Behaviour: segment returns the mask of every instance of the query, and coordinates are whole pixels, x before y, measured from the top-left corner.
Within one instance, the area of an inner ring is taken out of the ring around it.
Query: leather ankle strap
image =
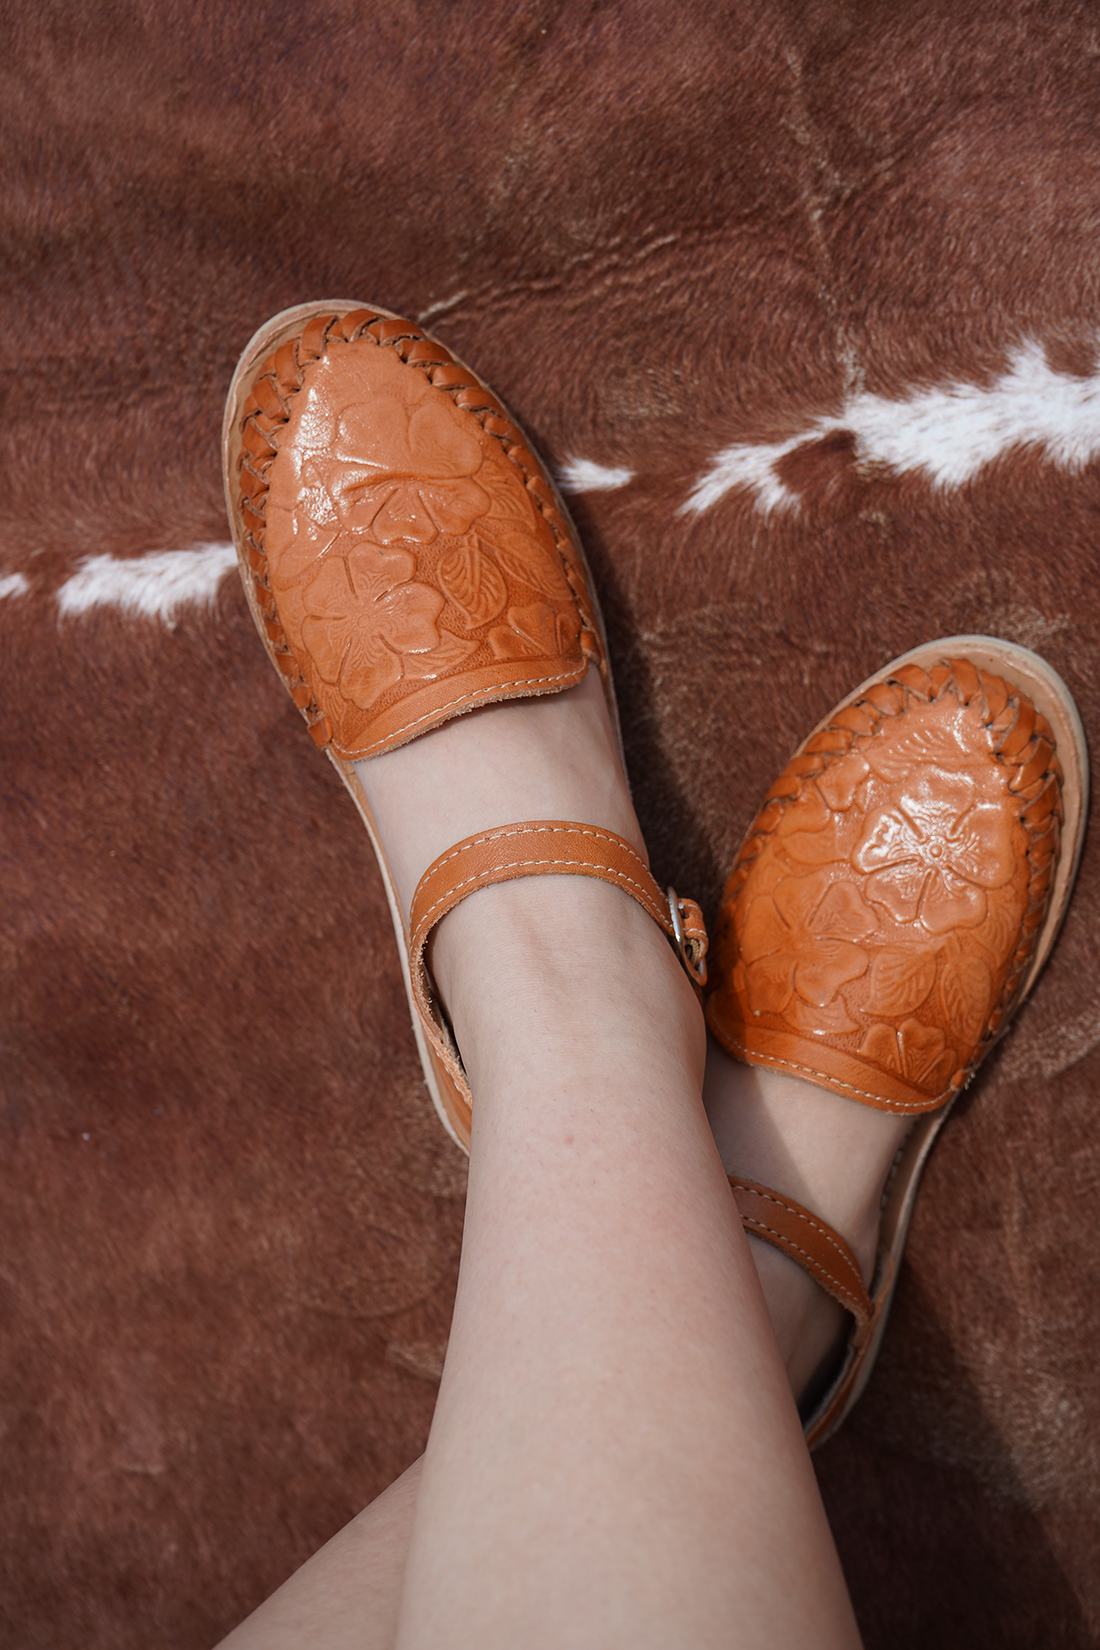
[[[776,1247],[803,1267],[821,1287],[836,1299],[855,1319],[854,1345],[859,1345],[874,1316],[874,1304],[863,1282],[858,1262],[849,1245],[825,1222],[798,1203],[754,1181],[732,1175],[728,1176],[744,1229]]]
[[[637,901],[674,942],[693,986],[699,994],[706,982],[707,935],[700,909],[693,900],[680,900],[671,887],[664,895],[633,845],[612,831],[581,823],[539,820],[509,824],[469,837],[440,856],[424,873],[414,893],[410,917],[410,969],[413,997],[425,1030],[436,1052],[465,1096],[469,1093],[456,1048],[431,990],[425,959],[427,941],[438,922],[461,901],[485,886],[531,876],[562,875],[593,877],[618,887]]]

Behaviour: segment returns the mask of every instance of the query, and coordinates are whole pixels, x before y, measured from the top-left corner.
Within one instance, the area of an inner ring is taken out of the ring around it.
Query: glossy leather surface
[[[343,315],[318,314],[258,365],[241,409],[240,508],[255,595],[271,651],[318,743],[348,761],[388,750],[465,710],[499,699],[559,691],[582,679],[590,659],[602,665],[602,649],[580,556],[543,470],[497,400],[443,348],[410,323],[366,310]]]
[[[708,1003],[708,1023],[728,1051],[753,1063],[772,1066],[878,1108],[914,1113],[941,1106],[964,1084],[1015,1006],[1049,902],[1062,813],[1061,776],[1051,729],[1024,693],[962,658],[930,669],[909,663],[847,704],[807,741],[771,789],[740,850],[725,892],[712,950],[717,986]]]

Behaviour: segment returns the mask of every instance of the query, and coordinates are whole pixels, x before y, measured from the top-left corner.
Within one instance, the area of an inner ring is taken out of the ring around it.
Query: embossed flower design
[[[329,556],[305,592],[306,615],[302,625],[302,637],[324,683],[338,687],[342,697],[367,710],[383,692],[409,674],[428,675],[417,656],[436,652],[442,647],[448,657],[456,646],[464,651],[470,645],[440,633],[436,621],[445,601],[437,590],[412,580],[416,560],[411,553],[363,543],[345,556]]]
[[[872,816],[851,857],[856,868],[868,874],[864,889],[868,899],[883,906],[900,923],[919,921],[930,933],[943,934],[957,927],[974,927],[983,921],[988,910],[987,890],[1004,886],[1014,871],[1010,818],[999,801],[983,798],[973,780],[967,774],[924,765],[917,767],[896,794],[896,800]]]
[[[427,545],[441,533],[460,536],[491,507],[490,495],[474,478],[484,458],[474,428],[465,427],[449,402],[434,398],[409,405],[391,396],[347,407],[340,416],[334,443],[328,451],[310,455],[309,493],[329,497],[342,528],[367,532],[382,546],[405,540]]]
[[[876,931],[876,919],[853,882],[834,882],[824,869],[807,876],[782,878],[771,893],[758,896],[748,905],[740,935],[741,959],[745,966],[749,1001],[753,1011],[778,1013],[809,1030],[856,1029],[841,1003],[833,1003],[842,985],[864,974],[870,958],[859,942]]]
[[[857,791],[871,770],[856,752],[825,769],[782,814],[775,833],[790,858],[808,866],[848,861],[859,831],[860,811],[851,807]]]
[[[947,1048],[943,1031],[934,1026],[926,1026],[914,1018],[908,1018],[898,1027],[882,1024],[874,1026],[867,1034],[860,1048],[860,1054],[915,1084],[935,1086],[937,1078],[945,1066],[949,1072],[955,1061],[955,1051]]]

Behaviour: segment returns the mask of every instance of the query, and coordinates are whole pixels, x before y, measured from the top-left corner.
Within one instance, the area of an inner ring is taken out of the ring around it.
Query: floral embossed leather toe
[[[506,697],[559,691],[581,680],[591,660],[605,671],[603,646],[581,554],[558,498],[522,433],[477,378],[413,324],[374,309],[322,304],[284,313],[262,330],[245,351],[231,390],[225,428],[225,474],[246,589],[260,633],[319,744],[349,761],[394,748],[458,713]]]
[[[877,1271],[868,1290],[847,1244],[811,1212],[767,1187],[732,1176],[731,1182],[745,1226],[801,1263],[853,1315],[854,1327],[844,1365],[806,1427],[812,1446],[834,1432],[866,1384],[880,1342],[921,1170],[948,1109],[1024,998],[1050,951],[1072,885],[1083,829],[1088,764],[1081,727],[1068,691],[1053,670],[1029,651],[986,637],[950,637],[906,655],[855,692],[803,744],[770,790],[739,851],[725,891],[713,945],[708,1025],[727,1052],[751,1064],[773,1067],[866,1105],[918,1117],[887,1186]]]
[[[354,762],[390,751],[466,711],[499,701],[563,691],[579,682],[593,663],[600,671],[613,723],[618,726],[601,625],[584,559],[560,499],[520,429],[478,377],[414,324],[376,308],[335,301],[287,310],[262,327],[244,351],[230,387],[222,436],[226,496],[248,602],[266,650],[319,746],[327,751],[367,824],[386,881],[425,1078],[444,1126],[465,1149],[470,1138],[470,1097],[458,1052],[432,993],[423,959],[432,928],[457,901],[491,882],[529,875],[590,875],[611,882],[638,900],[675,941],[696,987],[705,976],[705,931],[696,905],[660,891],[632,846],[612,833],[574,822],[524,821],[461,843],[425,872],[406,928]]]

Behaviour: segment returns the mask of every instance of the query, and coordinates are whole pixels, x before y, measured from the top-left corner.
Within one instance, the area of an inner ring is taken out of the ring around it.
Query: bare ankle
[[[491,705],[461,717],[393,752],[356,764],[356,775],[366,794],[406,919],[417,880],[430,863],[455,843],[483,829],[527,819],[572,819],[608,827],[645,852],[599,678],[592,670],[578,686],[562,694]]]
[[[709,1045],[705,1101],[718,1148],[728,1170],[774,1186],[812,1209],[839,1231],[854,1250],[867,1283],[874,1264],[881,1188],[897,1150],[911,1126],[911,1120],[867,1107],[828,1091],[770,1070],[745,1065],[733,1060],[711,1041]]]
[[[450,913],[436,931],[430,963],[439,998],[449,1014],[472,1086],[479,1094],[506,1071],[511,1087],[535,1044],[544,1054],[552,1044],[562,1073],[574,1068],[591,1079],[595,1061],[613,1071],[622,1051],[647,1038],[662,1046],[662,1056],[690,1068],[695,1085],[701,1084],[705,1045],[701,1011],[671,945],[642,909],[618,890],[588,877],[551,876],[501,884],[481,890]]]
[[[712,1129],[726,1171],[763,1184],[807,1207],[841,1235],[853,1250],[866,1286],[871,1284],[877,1255],[880,1206],[884,1182],[912,1120],[869,1108],[777,1072],[736,1063],[712,1042],[709,1047],[704,1094]],[[829,1382],[851,1321],[847,1313],[795,1260],[753,1237],[751,1247],[792,1388],[800,1402],[811,1401]]]

